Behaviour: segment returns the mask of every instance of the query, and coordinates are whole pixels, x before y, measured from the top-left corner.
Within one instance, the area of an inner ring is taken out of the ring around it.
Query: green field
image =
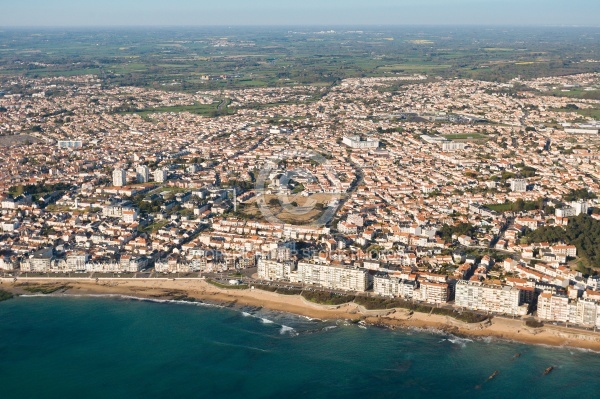
[[[233,112],[226,106],[229,104],[229,100],[225,99],[225,104],[220,111],[218,108],[222,101],[218,101],[211,104],[198,104],[187,106],[170,106],[151,108],[129,111],[119,112],[125,114],[135,114],[139,115],[143,118],[146,119],[150,118],[150,115],[156,113],[180,113],[187,112],[199,115],[212,117],[221,115],[225,115]]]
[[[562,112],[575,112],[583,117],[598,120],[600,120],[600,108],[577,109],[571,109],[563,108],[561,109],[556,109],[553,111]]]
[[[420,73],[445,78],[470,78],[495,81],[507,81],[517,76],[523,79],[600,71],[600,64],[577,61],[589,59],[600,59],[600,43],[589,40],[590,33],[582,28],[545,30],[530,28],[517,28],[500,32],[495,29],[399,27],[374,27],[357,32],[340,30],[333,35],[322,35],[310,27],[298,28],[297,32],[283,27],[240,27],[236,28],[212,27],[145,30],[122,28],[79,30],[63,30],[43,29],[17,30],[5,29],[0,32],[0,85],[12,76],[40,77],[96,74],[108,85],[148,87],[162,90],[194,93],[200,90],[211,90],[298,85],[329,85],[348,78]],[[555,93],[562,96],[597,96],[593,91],[581,94],[575,91]],[[204,75],[227,75],[227,79],[208,81],[200,79]],[[196,109],[190,111],[202,114],[212,111]],[[222,46],[224,39],[228,45]]]
[[[464,134],[451,134],[441,136],[449,140],[479,140],[486,139],[489,137],[485,135],[480,133],[466,133]]]

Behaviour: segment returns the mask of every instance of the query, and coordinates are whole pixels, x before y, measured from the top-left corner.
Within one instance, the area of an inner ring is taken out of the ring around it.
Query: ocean
[[[494,340],[472,340],[428,330],[391,330],[339,321],[322,321],[254,308],[231,308],[209,305],[98,297],[34,297],[18,298],[0,303],[0,398],[376,398],[587,398],[596,397],[600,391],[600,354],[571,348],[554,348]],[[556,367],[550,374],[543,375],[548,366]],[[495,378],[487,380],[497,370]]]

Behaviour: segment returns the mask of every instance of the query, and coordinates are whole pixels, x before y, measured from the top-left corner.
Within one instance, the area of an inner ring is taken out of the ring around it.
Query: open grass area
[[[170,222],[167,220],[162,220],[157,222],[140,229],[140,231],[148,233],[154,233],[156,232],[168,224]]]
[[[465,133],[463,134],[453,134],[443,135],[443,137],[449,140],[479,140],[486,139],[489,137],[485,135],[480,133]]]
[[[587,118],[595,119],[596,120],[600,120],[600,109],[594,108],[591,108],[587,109],[583,109],[577,110],[577,113]]]
[[[490,204],[484,205],[488,208],[495,211],[500,213],[512,211],[513,209],[514,204],[510,202],[509,203],[499,204]]]
[[[586,90],[585,88],[577,87],[576,88],[572,88],[560,90],[554,90],[549,93],[550,95],[558,97],[565,97],[577,99],[587,99],[600,100],[600,89],[592,90]]]
[[[139,115],[143,118],[150,118],[153,113],[179,113],[188,112],[194,114],[211,117],[233,113],[227,107],[230,101],[226,99],[217,101],[211,104],[197,104],[185,106],[170,106],[151,108],[121,112],[125,114],[135,114]]]
[[[582,117],[589,118],[597,120],[600,120],[600,108],[575,109],[569,108],[555,108],[557,109],[553,109],[553,111],[558,112],[574,112],[582,116]]]
[[[228,289],[236,289],[240,290],[249,289],[248,285],[244,284],[236,285],[223,284],[216,281],[209,279],[205,279],[206,282],[219,288]]]

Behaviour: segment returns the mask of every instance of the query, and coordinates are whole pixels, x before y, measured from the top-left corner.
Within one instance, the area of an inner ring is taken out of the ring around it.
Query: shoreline
[[[113,295],[151,300],[176,300],[187,301],[191,299],[227,306],[235,305],[257,307],[323,320],[333,320],[340,319],[393,329],[414,328],[428,330],[437,330],[460,337],[482,339],[488,337],[529,344],[557,347],[570,347],[600,352],[600,333],[545,324],[542,328],[527,327],[522,320],[495,316],[490,320],[479,323],[466,323],[447,316],[414,312],[403,309],[367,310],[354,302],[340,305],[324,305],[313,303],[298,295],[285,295],[257,289],[227,289],[217,287],[201,279],[147,279],[103,278],[98,281],[88,279],[42,278],[21,278],[15,283],[12,278],[0,278],[0,288],[17,295],[46,295],[61,294],[84,296]],[[62,287],[59,291],[49,294],[30,292],[23,289],[23,284],[40,287],[50,285]]]

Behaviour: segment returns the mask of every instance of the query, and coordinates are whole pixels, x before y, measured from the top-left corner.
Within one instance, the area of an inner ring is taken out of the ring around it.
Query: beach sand
[[[98,281],[86,278],[77,279],[69,278],[21,278],[16,282],[11,279],[2,279],[1,289],[8,290],[17,294],[29,294],[23,288],[22,284],[39,285],[68,285],[68,289],[60,291],[64,294],[87,295],[122,295],[153,299],[174,299],[185,297],[221,304],[260,307],[324,320],[331,319],[361,320],[368,324],[391,328],[411,328],[434,329],[460,336],[481,338],[489,337],[509,340],[532,344],[573,347],[600,351],[600,333],[581,329],[569,328],[547,324],[540,328],[527,327],[522,320],[495,316],[491,321],[468,324],[447,316],[413,312],[404,309],[368,310],[354,303],[339,305],[322,305],[313,303],[298,295],[284,295],[256,289],[221,289],[201,279],[146,279],[102,278]]]

